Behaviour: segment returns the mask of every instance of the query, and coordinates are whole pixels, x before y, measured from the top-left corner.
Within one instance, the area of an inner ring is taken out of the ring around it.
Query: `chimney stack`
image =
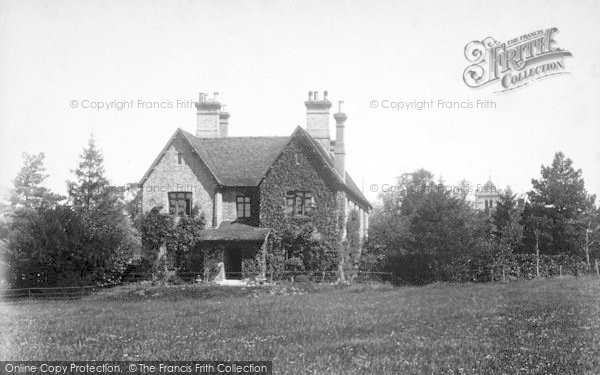
[[[200,138],[217,138],[220,134],[220,120],[219,116],[221,105],[216,99],[218,93],[214,93],[212,100],[208,99],[208,94],[204,93],[200,93],[199,102],[194,103],[197,109],[197,125],[196,136]]]
[[[308,100],[304,102],[307,109],[307,125],[306,129],[309,134],[318,141],[329,155],[330,145],[329,117],[330,113],[331,103],[327,98],[328,94],[325,90],[323,100],[319,100],[319,96],[318,91],[309,91]]]
[[[347,118],[346,114],[342,112],[342,107],[343,101],[339,101],[338,112],[333,115],[336,121],[336,135],[334,156],[335,164],[335,168],[345,182],[345,155],[344,136],[345,122]]]
[[[229,123],[230,113],[224,111],[225,107],[225,105],[222,106],[223,111],[219,113],[219,133],[220,137],[228,137],[228,129]]]

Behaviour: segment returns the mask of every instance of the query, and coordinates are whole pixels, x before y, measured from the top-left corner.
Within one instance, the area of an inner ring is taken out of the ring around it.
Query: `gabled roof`
[[[296,135],[301,135],[306,138],[314,150],[319,154],[329,170],[334,174],[337,180],[348,194],[360,203],[371,209],[372,206],[350,176],[346,170],[344,181],[342,180],[342,176],[336,171],[334,158],[330,153],[326,152],[322,146],[304,129],[302,127],[298,126],[292,135],[292,137]]]
[[[262,180],[266,172],[283,150],[289,141],[291,137],[234,137],[212,138],[198,138],[186,132],[182,131],[196,151],[214,174],[217,180],[221,185],[235,187],[257,186]]]
[[[337,182],[352,198],[368,208],[372,207],[347,172],[344,181],[335,168],[333,157],[328,153],[302,127],[297,127],[291,136],[283,137],[234,137],[212,138],[198,138],[180,128],[175,132],[139,183],[143,184],[173,140],[180,135],[187,141],[213,176],[219,185],[227,187],[251,187],[258,186],[276,160],[285,148],[294,137],[301,137],[307,140],[313,150],[323,162],[324,166]]]

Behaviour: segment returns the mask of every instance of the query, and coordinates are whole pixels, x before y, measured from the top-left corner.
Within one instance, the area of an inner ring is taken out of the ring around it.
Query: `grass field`
[[[148,290],[144,294],[135,287],[123,288],[73,301],[25,301],[0,304],[0,359],[95,360],[169,359],[174,360],[273,360],[275,373],[344,374],[360,373],[397,374],[600,374],[600,280],[589,278],[572,278],[498,284],[431,285],[423,287],[399,287],[366,285],[347,287],[324,287],[298,294],[270,294],[267,290],[200,287],[173,287]]]

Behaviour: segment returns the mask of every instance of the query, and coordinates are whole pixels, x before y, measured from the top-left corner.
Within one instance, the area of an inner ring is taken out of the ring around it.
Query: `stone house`
[[[196,105],[197,111],[196,135],[177,129],[160,152],[140,182],[143,213],[159,205],[163,211],[178,216],[189,215],[196,206],[206,217],[206,226],[199,241],[199,250],[204,252],[205,277],[219,280],[240,278],[244,269],[253,264],[258,273],[265,276],[268,251],[275,251],[269,247],[269,240],[277,239],[284,230],[311,224],[315,229],[314,235],[335,250],[346,238],[346,223],[352,209],[358,217],[359,236],[361,240],[367,236],[369,211],[373,208],[345,169],[344,133],[347,116],[340,110],[333,115],[336,122],[336,140],[330,138],[330,109],[332,105],[325,92],[321,100],[318,92],[310,92],[306,102],[307,122],[306,129],[298,126],[289,136],[261,137],[228,137],[230,114],[222,110],[222,104],[202,93]]]

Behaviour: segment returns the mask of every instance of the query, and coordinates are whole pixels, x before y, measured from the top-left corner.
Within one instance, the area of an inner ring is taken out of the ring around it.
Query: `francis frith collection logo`
[[[511,90],[521,87],[539,79],[568,73],[566,69],[564,58],[572,55],[570,51],[559,48],[555,38],[558,28],[551,28],[544,30],[539,30],[514,38],[502,43],[489,36],[481,41],[473,41],[467,44],[464,51],[465,57],[472,64],[464,70],[463,79],[466,85],[473,88],[478,88],[496,82],[500,84],[501,88],[498,92]]]

